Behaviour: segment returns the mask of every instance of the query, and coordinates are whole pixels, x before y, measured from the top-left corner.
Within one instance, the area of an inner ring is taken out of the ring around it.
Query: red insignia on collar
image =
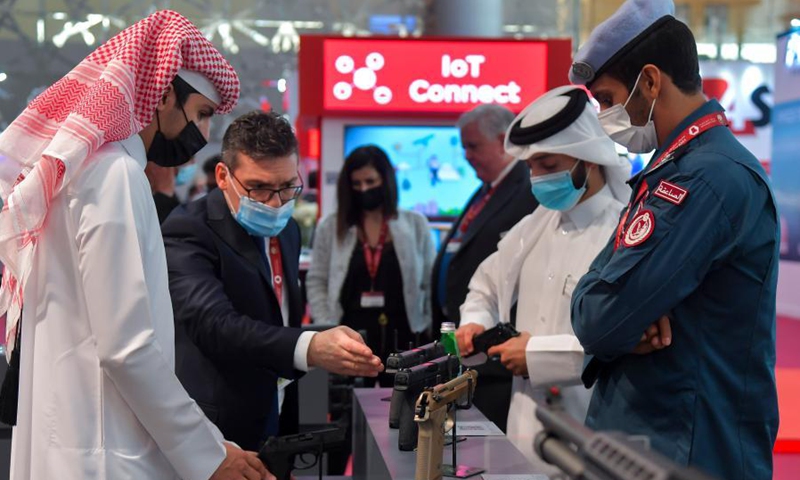
[[[655,227],[655,218],[653,214],[650,210],[641,210],[631,222],[623,238],[623,245],[628,248],[637,246],[645,242],[651,235]]]
[[[653,195],[666,201],[679,206],[685,199],[689,192],[685,189],[664,180],[662,180],[654,192]]]

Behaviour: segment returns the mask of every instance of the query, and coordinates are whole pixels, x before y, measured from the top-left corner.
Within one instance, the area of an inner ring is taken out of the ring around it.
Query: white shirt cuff
[[[546,336],[532,336],[526,346],[526,361],[528,368],[529,380],[533,388],[548,388],[552,386],[564,387],[568,386],[579,385],[583,367],[584,353],[579,341],[574,335],[561,334]]]
[[[299,338],[298,338],[294,352],[294,359],[293,363],[295,369],[304,372],[309,372],[308,361],[308,351],[312,338],[319,332],[302,332]]]
[[[474,312],[467,313],[462,311],[462,315],[459,323],[459,327],[469,324],[477,324],[482,326],[487,330],[496,326],[497,324],[491,316],[490,314],[481,315]]]

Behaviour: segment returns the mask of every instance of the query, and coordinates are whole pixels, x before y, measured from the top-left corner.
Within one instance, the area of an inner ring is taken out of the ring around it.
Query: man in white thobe
[[[550,91],[532,103],[515,120],[506,133],[505,148],[509,154],[526,161],[530,167],[532,190],[541,207],[520,221],[499,243],[498,250],[481,264],[470,282],[470,291],[461,309],[461,325],[456,334],[463,356],[473,352],[473,336],[510,319],[511,308],[517,303],[516,327],[521,335],[489,350],[489,356],[500,356],[501,361],[514,375],[507,431],[508,438],[534,465],[533,473],[555,472],[534,453],[534,437],[543,428],[535,417],[536,402],[542,402],[549,387],[560,386],[565,410],[583,422],[591,393],[580,384],[584,353],[570,324],[570,299],[573,288],[612,234],[630,190],[624,183],[630,172],[630,163],[616,154],[614,144],[603,132],[594,109],[583,90],[567,86]]]
[[[185,163],[208,140],[210,116],[231,111],[238,97],[238,80],[232,68],[194,26],[176,12],[159,11],[114,37],[33,102],[0,137],[0,150],[7,158],[0,180],[8,208],[0,214],[0,248],[9,273],[4,276],[4,300],[13,324],[10,337],[21,330],[20,341],[11,346],[20,353],[19,400],[11,454],[12,480],[85,479],[166,479],[205,480],[273,478],[254,455],[224,442],[221,434],[184,390],[175,375],[174,330],[163,242],[144,167],[148,159],[166,167]],[[16,165],[20,169],[16,182],[7,174]],[[11,228],[8,218],[18,221]]]

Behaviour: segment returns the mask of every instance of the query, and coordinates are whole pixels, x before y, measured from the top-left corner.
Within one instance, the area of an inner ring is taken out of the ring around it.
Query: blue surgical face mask
[[[572,173],[579,163],[578,161],[572,169],[541,176],[531,176],[531,189],[533,194],[541,205],[548,209],[560,211],[567,211],[574,207],[582,197],[586,191],[586,180],[581,188],[575,188],[572,177]]]
[[[234,189],[240,200],[238,211],[233,213],[234,218],[250,235],[264,237],[275,237],[285,228],[289,220],[292,216],[295,200],[291,200],[277,208],[258,202],[252,200],[248,197],[240,194],[233,184]]]
[[[188,184],[192,182],[196,174],[197,170],[197,164],[191,164],[184,166],[180,167],[175,181],[176,185],[183,185]]]

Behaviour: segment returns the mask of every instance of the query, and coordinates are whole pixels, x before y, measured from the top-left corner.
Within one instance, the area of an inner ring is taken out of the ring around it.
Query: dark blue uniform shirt
[[[597,382],[586,420],[587,426],[600,430],[618,430],[651,437],[653,449],[680,463],[693,465],[724,480],[772,479],[772,450],[778,428],[777,396],[774,373],[775,355],[776,288],[779,252],[779,229],[776,206],[766,174],[754,156],[741,146],[726,127],[717,126],[694,138],[676,157],[639,176],[633,186],[634,197],[644,181],[647,192],[642,203],[632,205],[627,224],[639,223],[616,250],[613,237],[580,281],[572,298],[572,325],[590,360],[583,375],[586,385]],[[646,328],[666,313],[671,317],[672,346],[647,355],[631,354]],[[724,111],[716,101],[709,101],[692,114],[666,139],[665,147],[696,120],[710,113]],[[663,179],[671,196],[656,193]],[[637,216],[649,209],[653,217],[636,220]]]

